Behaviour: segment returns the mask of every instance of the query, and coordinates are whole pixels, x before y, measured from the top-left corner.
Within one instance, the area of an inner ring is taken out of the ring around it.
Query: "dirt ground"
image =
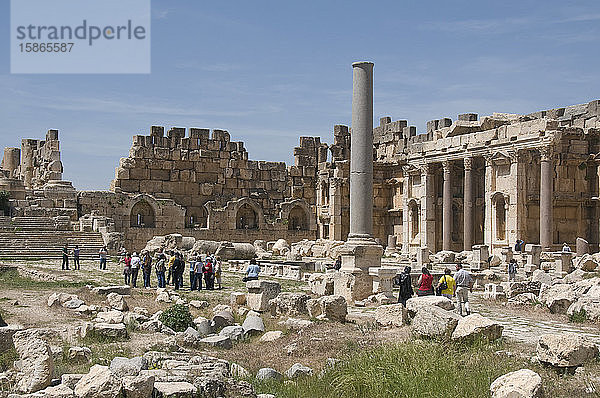
[[[47,303],[48,297],[55,292],[75,294],[88,305],[107,306],[104,297],[93,293],[84,285],[89,284],[98,286],[121,284],[120,270],[113,265],[108,271],[99,271],[94,262],[83,262],[81,271],[61,271],[59,264],[54,262],[34,261],[8,264],[35,271],[36,281],[27,278],[13,279],[0,278],[0,310],[5,320],[10,324],[19,324],[23,326],[50,329],[51,344],[64,350],[73,345],[86,345],[91,348],[96,362],[107,363],[116,355],[131,356],[140,355],[149,350],[168,350],[163,334],[137,331],[130,333],[130,338],[124,341],[105,343],[73,339],[73,330],[92,318],[61,307],[48,308]],[[311,327],[297,331],[287,330],[269,315],[263,316],[267,330],[283,330],[284,336],[273,342],[260,342],[257,337],[238,343],[231,349],[198,350],[196,354],[206,354],[238,363],[253,373],[261,367],[271,367],[283,372],[295,363],[299,362],[318,371],[325,366],[327,358],[338,358],[359,349],[402,340],[410,339],[410,328],[379,328],[372,320],[372,310],[352,309],[352,319],[361,319],[357,322],[340,323],[316,321]],[[180,295],[187,300],[207,300],[210,306],[204,310],[192,309],[192,316],[212,317],[212,307],[218,304],[229,304],[229,297],[233,291],[246,291],[239,274],[224,272],[223,290],[192,292],[180,289]],[[504,318],[518,317],[530,319],[533,325],[537,322],[569,322],[564,315],[550,314],[547,310],[535,307],[508,306],[500,302],[482,302],[478,295],[473,295],[476,306],[485,306],[486,312],[501,313]],[[127,301],[130,308],[144,307],[151,313],[168,308],[169,304],[155,302],[155,289],[149,290],[137,287]],[[531,357],[536,351],[532,343],[509,342],[508,349],[522,355]],[[302,282],[276,280],[282,284],[282,291],[307,291],[307,285]],[[81,372],[87,370],[85,366],[65,362],[58,365],[60,372]],[[600,330],[598,325],[587,324],[586,327]],[[187,273],[183,276],[187,284]],[[240,317],[236,320],[240,322],[244,320]]]

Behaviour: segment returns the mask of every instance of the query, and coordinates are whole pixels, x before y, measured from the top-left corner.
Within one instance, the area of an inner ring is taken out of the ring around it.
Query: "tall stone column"
[[[404,176],[403,185],[402,199],[403,217],[403,225],[402,248],[402,252],[408,254],[410,250],[410,228],[409,226],[412,219],[409,214],[409,209],[408,205],[409,199],[408,197],[409,193],[409,185],[411,182],[411,177],[409,176],[408,167],[403,167],[403,178]]]
[[[540,192],[540,244],[544,251],[551,249],[553,242],[553,236],[552,232],[553,228],[553,211],[552,207],[553,185],[553,150],[551,146],[540,148]]]
[[[373,62],[355,62],[353,66],[352,128],[351,133],[350,180],[350,229],[349,238],[372,239],[373,223],[372,213],[373,209],[373,85]]]
[[[473,209],[474,205],[473,198],[473,187],[472,183],[473,179],[472,172],[473,157],[468,157],[463,159],[464,165],[464,201],[463,205],[464,213],[464,239],[463,250],[468,251],[472,250],[473,238]]]
[[[451,174],[451,165],[450,161],[442,161],[443,173],[443,218],[442,222],[443,232],[442,236],[443,238],[443,250],[451,250],[452,228],[452,197]]]
[[[435,180],[432,170],[432,164],[424,164],[421,168],[421,182],[422,186],[421,209],[421,220],[420,224],[421,236],[421,247],[426,247],[433,252],[437,251],[435,235],[436,223],[436,203]]]
[[[348,303],[367,298],[373,291],[373,278],[368,269],[381,267],[381,257],[383,253],[383,247],[375,242],[372,234],[373,230],[373,78],[373,62],[355,62],[353,68],[352,130],[351,135],[350,176],[350,229],[347,242],[341,250],[342,262],[341,270],[334,278],[334,293],[345,297]]]

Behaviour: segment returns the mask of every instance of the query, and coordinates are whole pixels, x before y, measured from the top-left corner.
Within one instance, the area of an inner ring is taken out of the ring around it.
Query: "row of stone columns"
[[[540,148],[540,245],[545,250],[549,250],[552,246],[552,236],[553,221],[552,212],[553,178],[554,171],[552,161],[553,151],[551,146]],[[463,250],[471,250],[473,243],[473,209],[474,205],[473,172],[473,157],[467,157],[463,159],[464,169],[464,199]],[[442,250],[452,250],[452,182],[451,161],[447,160],[442,162],[443,177],[442,220]],[[426,164],[422,182],[425,186],[424,200],[433,195],[428,191],[432,188],[429,183],[430,177],[429,172],[430,166]],[[428,208],[427,203],[421,202],[421,209],[426,213],[421,219],[425,221],[429,219],[428,213],[432,210]],[[430,239],[422,239],[422,246],[431,246]],[[424,222],[421,227],[429,228]],[[422,237],[428,233],[425,232]]]

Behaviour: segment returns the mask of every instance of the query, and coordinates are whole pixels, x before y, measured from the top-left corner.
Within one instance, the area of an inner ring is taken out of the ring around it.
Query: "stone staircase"
[[[0,230],[15,230],[13,231],[29,230],[52,231],[56,229],[55,224],[53,219],[45,217],[15,217],[11,219],[10,217],[0,217]]]
[[[53,219],[38,217],[16,217],[12,219],[5,217],[0,217],[0,259],[16,258],[27,259],[55,259],[62,258],[62,248],[66,243],[71,251],[76,245],[80,246],[80,259],[97,259],[99,250],[104,246],[102,235],[98,232],[55,231]]]

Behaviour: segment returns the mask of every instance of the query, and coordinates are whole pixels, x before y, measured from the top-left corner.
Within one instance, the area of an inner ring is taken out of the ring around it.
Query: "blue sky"
[[[406,119],[423,132],[427,120],[450,116],[454,121],[458,113],[475,112],[484,115],[499,112],[524,113],[600,99],[600,80],[598,76],[600,25],[600,2],[596,1],[365,1],[233,1],[221,2],[170,0],[152,0],[152,73],[148,75],[11,75],[9,53],[9,1],[0,0],[0,38],[0,146],[20,146],[20,138],[43,138],[50,127],[60,130],[65,179],[72,180],[77,189],[107,189],[120,157],[127,156],[134,134],[149,134],[150,125],[227,129],[233,140],[244,140],[251,159],[293,162],[292,153],[300,135],[315,135],[330,143],[334,124],[350,124],[351,114],[352,61],[367,60],[375,61],[375,120],[388,115],[395,119]]]

